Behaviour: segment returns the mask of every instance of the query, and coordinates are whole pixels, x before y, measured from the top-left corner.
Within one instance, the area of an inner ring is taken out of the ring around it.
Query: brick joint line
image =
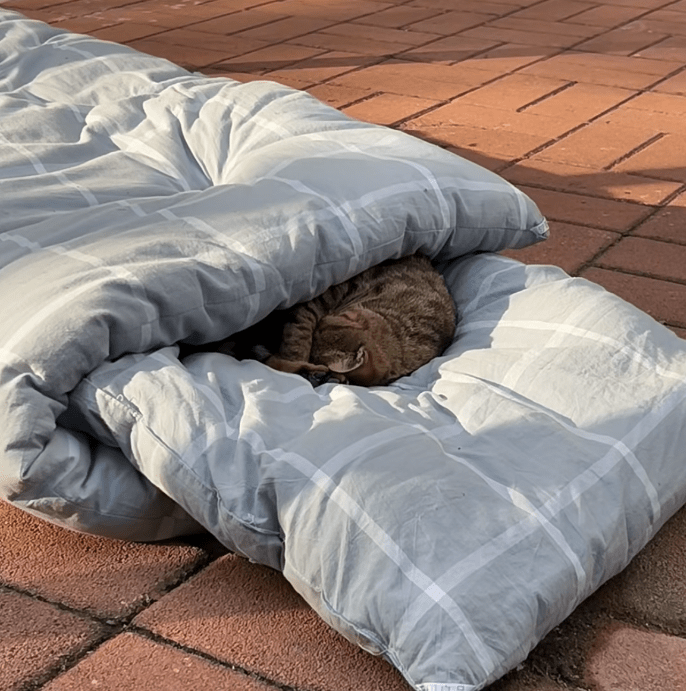
[[[641,144],[626,152],[604,167],[603,170],[609,171],[617,165],[649,147],[666,136],[666,133],[658,133]],[[647,174],[646,177],[650,177]]]
[[[580,82],[570,81],[569,82],[548,93],[536,98],[530,102],[516,109],[516,112],[523,112],[529,108],[539,104],[557,95],[578,84]]]
[[[250,670],[230,662],[218,658],[211,654],[168,638],[143,627],[132,624],[123,629],[121,633],[130,633],[138,635],[152,642],[169,647],[200,658],[229,670],[243,674],[248,677],[268,684],[282,691],[300,691],[292,686],[282,684],[259,673]]]

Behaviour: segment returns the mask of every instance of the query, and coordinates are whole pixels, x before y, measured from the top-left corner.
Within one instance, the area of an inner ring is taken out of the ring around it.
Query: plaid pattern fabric
[[[686,498],[685,428],[686,358],[683,341],[636,309],[593,285],[550,267],[528,267],[489,253],[545,238],[547,225],[531,200],[496,175],[408,135],[352,120],[306,95],[265,81],[248,84],[205,78],[127,48],[60,31],[0,9],[0,414],[0,496],[33,513],[73,529],[138,540],[160,539],[205,527],[236,552],[279,569],[324,619],[358,645],[389,658],[420,691],[472,691],[488,684],[523,659],[536,642],[607,578],[618,572]],[[302,379],[218,354],[201,354],[180,362],[175,343],[215,341],[249,325],[273,310],[306,299],[384,259],[421,250],[439,263],[461,318],[454,344],[443,356],[389,387],[374,389],[329,385],[314,389]]]

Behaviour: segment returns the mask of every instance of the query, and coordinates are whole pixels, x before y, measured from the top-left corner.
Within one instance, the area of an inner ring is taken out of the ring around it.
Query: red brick
[[[474,69],[489,71],[493,77],[498,76],[512,72],[532,63],[557,53],[557,49],[543,46],[534,47],[515,43],[504,43],[478,55],[462,60],[461,64]],[[459,38],[463,41],[476,41],[484,39],[471,39],[460,36],[453,38]]]
[[[641,74],[660,76],[665,76],[682,65],[677,62],[659,61],[635,57],[631,57],[579,52],[570,52],[566,56],[571,64],[592,69],[596,67],[624,71],[632,71]]]
[[[503,174],[514,184],[526,184],[553,190],[574,192],[609,199],[628,200],[644,204],[658,205],[680,187],[677,183],[662,181],[631,174],[626,174],[541,160],[534,156],[529,159],[520,162],[510,168]]]
[[[199,3],[194,0],[150,0],[150,5],[158,9],[159,12],[172,16],[175,15],[181,19],[185,19],[184,24],[189,24],[196,21],[204,21],[219,17],[235,12],[237,8],[233,3],[229,5],[223,0],[211,0],[208,2]]]
[[[684,18],[684,13],[686,11],[682,2],[676,2],[672,3],[661,3],[661,7],[657,7],[643,18],[647,20],[683,22]]]
[[[499,73],[482,69],[477,69],[472,66],[469,60],[464,61],[459,61],[449,66],[449,71],[455,79],[461,79],[464,83],[468,83],[475,87],[487,84],[497,79],[500,75]]]
[[[402,30],[388,27],[370,26],[359,23],[348,22],[338,24],[322,29],[322,33],[351,38],[359,38],[382,42],[387,42],[396,45],[403,45],[411,47],[425,44],[440,38],[439,34]]]
[[[637,123],[641,123],[641,127],[646,127],[657,135],[661,133],[675,133],[683,136],[686,132],[686,120],[683,115],[676,113],[663,112],[646,110],[633,107],[633,102],[628,102],[615,110],[603,116],[602,121],[618,127],[633,127]]]
[[[667,205],[659,210],[636,229],[633,235],[686,245],[686,194],[682,194]]]
[[[123,7],[117,7],[101,11],[103,16],[111,17],[119,21],[134,21],[140,23],[150,23],[170,28],[182,27],[195,22],[205,21],[228,14],[237,9],[233,5],[229,7],[223,0],[215,0],[201,4],[171,0],[164,2],[157,0],[150,0]]]
[[[523,29],[497,28],[489,24],[470,29],[464,32],[464,36],[478,38],[488,38],[502,42],[545,47],[566,48],[571,46],[578,42],[578,38],[573,36],[567,36],[559,34],[547,34]]]
[[[502,109],[511,111],[523,108],[537,100],[553,93],[562,87],[566,86],[566,82],[562,80],[519,74],[505,76],[495,81],[467,94],[460,99],[462,103]]]
[[[574,127],[576,123],[570,118],[563,119],[509,110],[502,110],[488,106],[476,105],[466,102],[469,97],[457,99],[422,116],[411,123],[417,127],[455,125],[459,125],[484,129],[491,131],[508,131],[533,135],[541,137],[541,143],[545,143],[545,140],[557,138]]]
[[[412,48],[414,44],[408,41],[402,43],[385,41],[379,41],[361,36],[345,36],[322,32],[315,32],[293,39],[293,42],[304,46],[308,46],[324,50],[333,50],[359,53],[364,55],[387,56]]]
[[[596,122],[589,124],[558,141],[535,156],[537,160],[552,161],[577,166],[596,168],[608,167],[630,152],[642,146],[654,137],[654,133],[646,129],[640,128],[619,127],[607,122]]]
[[[4,527],[0,533],[0,582],[43,597],[108,618],[126,617],[151,600],[159,597],[171,586],[197,567],[205,558],[204,552],[198,548],[185,545],[141,544],[88,536],[61,528],[33,517],[5,503],[0,501],[0,523]]]
[[[650,208],[631,203],[602,199],[581,195],[522,186],[522,190],[531,196],[541,209],[542,213],[550,219],[563,222],[622,232],[629,230],[646,217],[650,212]]]
[[[392,94],[380,94],[355,104],[345,109],[346,114],[358,119],[382,125],[390,125],[398,121],[409,117],[416,113],[435,105],[436,101]]]
[[[508,13],[514,11],[514,6],[520,7],[537,2],[539,0],[460,0],[459,6],[462,11],[498,15]],[[436,9],[448,10],[452,10],[456,7],[455,0],[411,0],[410,5]]]
[[[457,35],[443,38],[424,45],[416,47],[402,53],[402,59],[409,59],[427,62],[451,64],[459,61],[463,61],[471,56],[497,46],[497,42],[484,39],[473,39]],[[476,69],[479,65],[473,65]]]
[[[663,7],[665,4],[664,0],[604,0],[605,4],[616,6],[637,7],[643,8],[647,10]]]
[[[623,25],[646,12],[644,7],[621,6],[604,3],[573,16],[566,20],[568,23],[590,25],[596,27],[612,28],[618,26]],[[625,26],[624,29],[630,28]]]
[[[635,621],[643,621],[681,635],[686,634],[686,600],[684,596],[686,589],[686,508],[677,512],[648,544],[631,562],[625,570],[606,584],[594,597],[604,609],[618,613]],[[674,458],[683,457],[683,449],[673,449]]]
[[[674,76],[661,82],[653,87],[653,91],[661,92],[684,95],[686,95],[686,71],[682,71]]]
[[[641,174],[649,177],[686,183],[686,167],[684,163],[686,159],[686,143],[682,134],[668,134],[646,147],[639,151],[617,165],[616,170]]]
[[[446,65],[432,65],[408,61],[404,62],[393,60],[350,73],[334,79],[334,83],[353,88],[365,88],[371,91],[381,91],[436,100],[442,100],[454,97],[480,83],[484,76],[476,71],[472,75],[456,70]]]
[[[675,37],[669,37],[642,50],[635,54],[638,57],[650,59],[674,61],[686,63],[686,36],[677,36]]]
[[[325,624],[295,592],[280,573],[233,556],[227,556],[215,562],[193,579],[182,585],[136,618],[135,624],[183,645],[211,655],[217,659],[250,671],[257,671],[277,684],[328,691],[407,691],[407,686],[400,676],[386,661],[368,654],[347,641]]]
[[[610,268],[686,283],[686,246],[673,244],[640,237],[626,237],[599,258],[596,265],[606,268]]]
[[[185,46],[192,49],[197,47],[216,52],[227,58],[258,50],[265,47],[265,43],[254,40],[249,40],[239,35],[226,36],[214,33],[210,33],[196,30],[195,25],[190,28],[182,28],[170,30],[155,38],[154,40],[180,46]]]
[[[80,17],[91,14],[100,10],[102,5],[94,0],[71,0],[71,1],[54,5],[49,8],[50,11],[62,13],[66,17]],[[19,2],[16,6],[21,10],[23,7],[23,3]]]
[[[244,38],[270,44],[289,40],[319,30],[332,24],[331,20],[317,18],[301,17],[284,17],[272,22],[255,26],[241,30],[239,35]]]
[[[580,124],[596,117],[601,113],[619,104],[634,95],[636,91],[592,84],[575,83],[564,89],[528,106],[524,106],[527,112],[555,117],[574,117]]]
[[[477,26],[491,19],[492,15],[461,11],[449,11],[440,15],[417,22],[413,23],[411,27],[412,31],[416,31],[444,35],[450,35],[455,34],[471,27]]]
[[[142,25],[149,25],[166,29],[179,27],[190,23],[187,19],[185,20],[177,14],[170,14],[159,11],[148,2],[143,2],[131,7],[114,8],[104,9],[100,11],[100,16],[111,20],[118,23],[126,23],[130,22]]]
[[[70,0],[10,0],[2,3],[9,8],[16,9],[20,11],[35,10],[57,6],[69,1]]]
[[[599,632],[586,667],[586,678],[595,691],[615,691],[619,689],[641,689],[641,691],[686,691],[686,640],[650,631],[641,630],[619,623],[610,623]]]
[[[201,68],[221,61],[227,58],[231,51],[218,51],[196,46],[176,45],[157,37],[153,37],[129,42],[130,46],[142,52],[165,59],[189,69]]]
[[[550,237],[545,241],[523,249],[503,251],[503,254],[528,264],[550,264],[558,266],[570,274],[575,274],[596,255],[618,239],[619,234],[617,233],[563,223],[551,222]]]
[[[501,680],[488,687],[488,691],[569,691],[568,687],[561,686],[549,679],[532,673],[526,670],[511,673]]]
[[[217,17],[207,21],[198,22],[193,24],[193,29],[209,33],[216,33],[225,35],[229,35],[237,32],[278,21],[285,18],[281,15],[270,13],[261,13],[259,8],[249,12],[235,12],[221,17]]]
[[[236,73],[236,76],[232,77],[230,73],[226,75],[239,81],[245,81],[270,80],[288,87],[299,90],[306,90],[312,87],[315,83],[302,80],[294,76],[286,70],[280,71],[268,72],[247,76],[254,76],[256,79],[245,79],[238,76],[240,72]]]
[[[214,66],[226,69],[231,69],[236,71],[259,72],[264,73],[283,69],[289,66],[322,54],[323,50],[287,43],[280,43],[249,52],[230,60],[217,61]],[[307,79],[303,76],[303,80]]]
[[[609,31],[575,46],[575,50],[622,56],[629,56],[650,58],[650,55],[643,55],[643,50],[647,49],[665,36],[645,29],[641,23],[627,27],[621,27],[613,31]]]
[[[328,0],[324,3],[317,0],[288,0],[288,2],[269,2],[259,7],[262,12],[286,13],[290,16],[322,18],[334,21],[348,21],[354,18],[378,12],[391,6],[390,4],[366,0],[356,0],[352,3],[348,0]]]
[[[166,31],[163,27],[155,26],[148,24],[142,24],[130,22],[123,23],[91,31],[90,34],[99,39],[117,42],[123,44]]]
[[[45,9],[36,9],[17,7],[8,7],[8,9],[17,10],[19,11],[28,18],[44,22],[51,24],[59,21],[63,21],[69,18],[68,14],[60,11],[60,6],[58,6],[53,10],[49,8]]]
[[[367,64],[373,64],[375,59],[369,56],[363,56],[351,53],[332,51],[319,54],[311,58],[297,62],[288,67],[268,72],[268,78],[283,82],[294,83],[301,82],[309,87],[321,82],[344,74]],[[329,89],[338,88],[345,92],[354,92],[358,95],[352,100],[356,100],[369,94],[369,90],[361,89],[351,89],[341,86],[329,86]]]
[[[54,27],[78,33],[90,33],[102,28],[110,26],[115,23],[110,19],[100,18],[93,16],[83,16],[79,17],[71,17],[61,21],[53,22]]]
[[[675,68],[679,64],[638,58],[577,52],[561,54],[523,68],[522,73],[590,84],[594,84],[631,89],[646,89]],[[658,75],[653,72],[657,69],[662,69]]]
[[[654,12],[648,15],[641,20],[646,28],[655,32],[670,35],[675,35],[686,36],[686,23],[682,12],[677,12],[666,9]]]
[[[65,10],[61,10],[61,6],[58,6],[53,9],[51,8],[34,10],[18,8],[21,13],[30,19],[32,19],[50,24],[55,24],[67,20],[73,16]],[[16,8],[11,7],[7,9],[11,9],[14,10]]]
[[[604,117],[605,120],[628,123],[633,119],[646,125],[656,133],[661,132],[674,132],[683,133],[686,129],[684,122],[686,114],[686,98],[682,96],[673,94],[650,92],[646,92],[637,96]]]
[[[407,27],[412,31],[412,24],[435,16],[440,13],[440,10],[428,9],[419,7],[403,6],[397,6],[384,9],[378,12],[361,17],[354,21],[373,26],[397,28]]]
[[[630,302],[650,315],[656,320],[685,328],[686,324],[686,286],[671,282],[592,267],[581,272],[581,276],[601,285],[613,293]]]
[[[0,688],[7,691],[18,691],[25,688],[34,688],[48,675],[57,671],[62,663],[85,651],[102,637],[103,631],[99,624],[48,604],[20,594],[0,589],[0,661]]]
[[[307,89],[309,93],[321,101],[331,106],[339,109],[354,102],[358,101],[368,96],[369,92],[365,90],[349,88],[327,84],[318,84]]]
[[[535,19],[558,22],[573,16],[593,7],[593,4],[584,2],[577,2],[574,0],[544,0],[544,2],[538,3],[531,7],[522,10],[512,15],[520,18]]]
[[[686,339],[686,328],[681,328],[670,326],[669,328],[677,335],[682,339]]]
[[[139,691],[144,688],[153,691],[202,691],[224,689],[235,691],[275,691],[277,687],[184,651],[152,641],[135,634],[125,633],[105,643],[97,651],[44,687],[45,691],[89,691],[93,689],[125,691]]]
[[[686,116],[686,97],[668,94],[654,93],[649,93],[640,94],[631,100],[626,106],[633,109],[641,110]]]
[[[435,126],[419,127],[410,122],[404,124],[402,128],[412,134],[426,140],[448,148],[452,148],[469,160],[473,160],[472,150],[477,155],[484,155],[505,161],[522,157],[541,146],[548,139],[537,135],[502,130],[496,131],[473,127],[456,125]]]
[[[532,19],[522,18],[516,15],[506,17],[490,22],[489,26],[520,31],[529,31],[543,33],[548,35],[552,34],[575,37],[578,39],[587,38],[599,34],[599,29],[578,24],[550,20]]]
[[[260,12],[270,4],[269,0],[265,1],[266,0],[231,0],[231,11],[234,12],[245,10],[253,10],[253,8],[258,12]],[[135,0],[127,0],[130,2]]]

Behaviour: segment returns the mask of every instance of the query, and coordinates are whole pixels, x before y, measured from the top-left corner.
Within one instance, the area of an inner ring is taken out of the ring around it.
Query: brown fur
[[[302,374],[315,385],[331,379],[366,386],[387,384],[415,370],[443,352],[454,336],[456,318],[454,304],[440,275],[425,256],[416,255],[398,260],[392,260],[371,268],[343,283],[330,288],[318,297],[279,313],[275,312],[258,325],[236,335],[221,345],[218,349],[240,357],[251,357],[262,360],[274,369]]]

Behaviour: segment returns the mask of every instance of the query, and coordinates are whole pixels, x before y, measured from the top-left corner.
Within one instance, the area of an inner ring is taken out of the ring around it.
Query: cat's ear
[[[360,346],[354,355],[349,354],[340,359],[328,364],[329,369],[334,373],[345,374],[354,370],[364,364],[367,360],[367,352],[365,346]]]

